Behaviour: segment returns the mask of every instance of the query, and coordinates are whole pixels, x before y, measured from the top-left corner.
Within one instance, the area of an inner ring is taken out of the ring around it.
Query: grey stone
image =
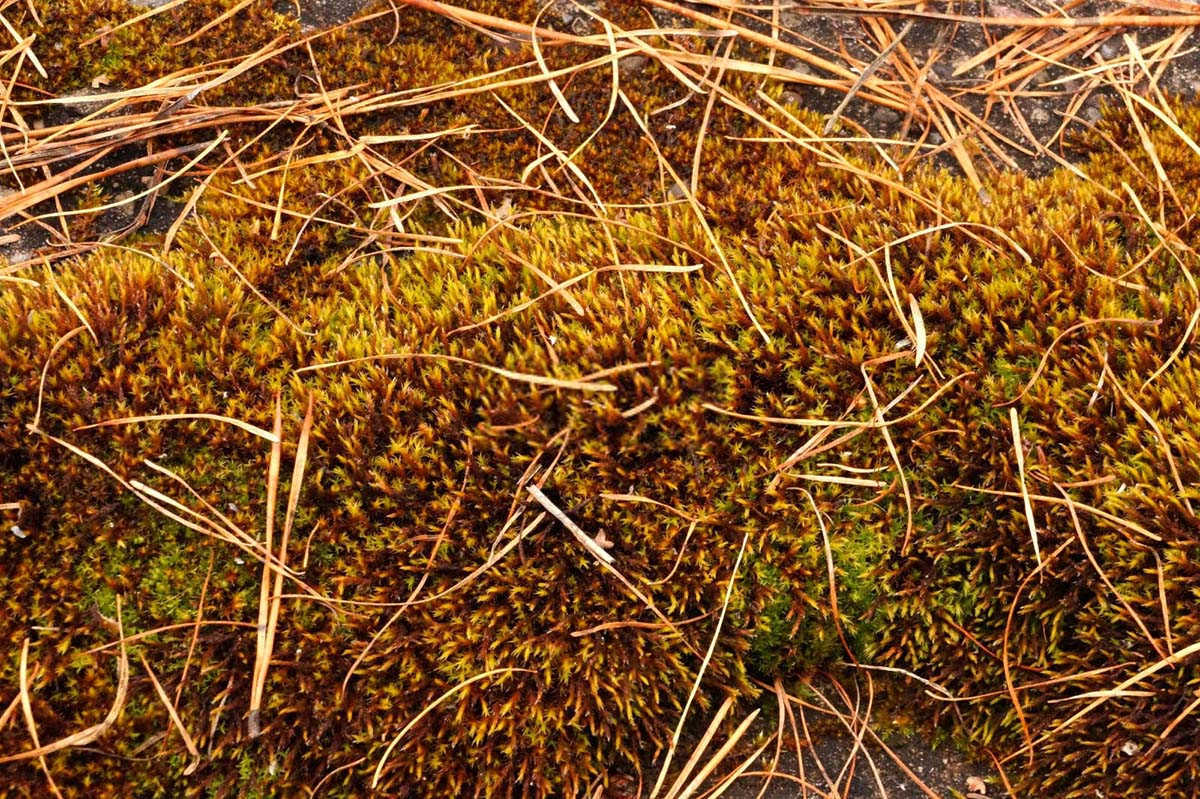
[[[806,63],[794,57],[790,57],[782,63],[786,69],[799,74],[809,76],[815,75],[814,70]]]
[[[1164,84],[1169,91],[1194,98],[1200,90],[1200,71],[1179,69],[1174,71],[1169,71]]]
[[[622,76],[630,76],[639,73],[648,65],[650,60],[647,56],[639,54],[635,54],[622,57],[619,61],[619,70]]]
[[[1082,81],[1076,77],[1062,82],[1061,84],[1057,84],[1058,90],[1062,92],[1065,95],[1073,95],[1081,89],[1082,85]]]
[[[782,93],[780,99],[782,103],[787,104],[804,107],[805,103],[803,95],[799,92],[791,90],[787,90]]]
[[[70,115],[86,116],[102,109],[108,103],[104,101],[89,100],[92,96],[106,93],[104,89],[82,89],[59,96],[60,104]]]
[[[902,115],[894,109],[884,106],[880,106],[875,109],[870,118],[877,124],[884,126],[893,126],[900,122]]]
[[[1124,49],[1123,44],[1118,37],[1114,36],[1105,41],[1100,48],[1099,52],[1102,58],[1107,61],[1112,60],[1121,55]]]

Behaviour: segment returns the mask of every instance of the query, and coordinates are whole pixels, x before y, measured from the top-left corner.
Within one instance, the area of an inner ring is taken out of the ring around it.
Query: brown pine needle
[[[253,3],[256,0],[241,0],[218,16],[213,19],[191,34],[172,43],[170,47],[179,47],[197,39],[210,30],[222,24]]]
[[[666,777],[672,760],[678,745],[689,710],[699,690],[701,682],[713,655],[723,625],[749,537],[749,532],[744,536],[727,585],[720,615],[712,636],[681,714],[680,719],[672,736],[665,759],[648,799],[654,799],[658,794]]]
[[[284,571],[287,561],[287,548],[294,521],[308,456],[309,439],[313,422],[313,395],[309,393],[306,410],[299,437],[294,465],[289,487],[288,503],[285,514],[285,520],[278,551],[279,568],[275,570],[274,590],[271,598],[266,630],[261,684],[265,687],[265,679],[271,656],[273,652],[283,589]],[[269,497],[268,506],[273,509],[273,501]],[[266,561],[263,569],[270,569],[270,564]],[[252,718],[258,709],[251,707]],[[261,699],[263,687],[259,687],[259,695]],[[275,464],[274,449],[271,462]],[[268,550],[270,550],[268,533]]]
[[[187,420],[210,420],[229,424],[251,433],[274,444],[279,442],[277,435],[247,422],[222,415],[206,413],[177,413],[127,417],[99,422],[74,428],[77,431],[112,426],[134,424],[156,421]]]
[[[178,729],[186,749],[193,759],[183,772],[185,776],[192,774],[200,764],[201,756],[191,736],[181,721],[174,703],[170,698],[157,678],[143,654],[139,654],[142,665],[153,686],[158,697],[166,709],[173,726]]]
[[[260,711],[271,652],[268,648],[268,623],[270,612],[270,580],[272,572],[269,560],[264,560],[260,589],[255,661],[252,678],[248,720],[248,734],[252,739],[260,734]],[[272,552],[282,446],[282,413],[280,396],[277,391],[274,402],[274,414],[273,440],[268,466],[264,546],[265,552]]]
[[[590,392],[598,391],[603,392],[616,391],[616,386],[602,382],[594,382],[583,379],[578,380],[560,379],[518,372],[454,356],[425,353],[388,353],[306,366],[295,370],[298,374],[356,364],[392,360],[419,359],[441,360],[480,368],[509,379],[541,386]]]
[[[580,543],[591,554],[605,564],[613,564],[614,558],[596,540],[585,532],[556,505],[534,484],[526,484],[526,489],[542,507],[559,521]]]
[[[862,71],[846,93],[842,100],[829,117],[823,129],[823,133],[826,137],[833,131],[841,115],[863,86],[886,62],[915,24],[915,20],[909,20],[869,65]]]
[[[28,674],[28,656],[30,640],[26,638],[23,642],[19,666],[19,700],[29,734],[35,748],[41,747],[35,719],[33,714],[30,694]],[[58,799],[62,799],[62,795],[56,784],[50,771],[44,755],[38,757],[39,764],[46,778],[51,790]]]
[[[1015,407],[1009,407],[1009,413],[1011,432],[1016,458],[1020,490],[1024,505],[1025,515],[1031,538],[1036,561],[1040,569],[1041,566],[1041,557],[1038,536],[1033,509],[1028,490],[1024,459],[1024,450],[1021,437],[1019,421]]]
[[[708,747],[734,703],[734,698],[731,696],[726,698],[711,720],[703,735],[693,748],[691,755],[678,774],[675,780],[664,795],[664,799],[670,799],[676,795],[695,768],[703,754],[704,750]],[[664,764],[663,773],[665,774],[667,764]],[[652,792],[651,797],[655,796]]]
[[[1200,306],[1193,313],[1185,330],[1178,344],[1159,368],[1142,383],[1140,390],[1144,390],[1147,386],[1164,373],[1178,357],[1190,339],[1200,318]]]
[[[424,708],[410,721],[402,728],[385,749],[374,772],[371,785],[373,789],[377,787],[385,765],[392,752],[408,732],[439,705],[450,697],[474,683],[497,675],[517,673],[536,673],[532,669],[512,667],[494,669],[478,674],[452,687]]]
[[[116,616],[120,646],[120,655],[118,661],[118,684],[113,703],[106,717],[100,722],[85,729],[45,745],[19,753],[0,757],[0,764],[37,758],[69,748],[86,746],[96,740],[115,724],[124,707],[129,681],[129,665],[121,616],[121,601],[119,595],[116,601]]]
[[[690,799],[701,787],[709,776],[724,760],[746,734],[760,713],[760,709],[756,708],[742,721],[722,746],[699,771],[691,782],[679,794],[667,793],[667,799]],[[731,776],[721,783],[711,796],[718,796],[724,793],[733,779],[750,765],[758,757],[769,742],[764,744],[739,766]]]
[[[1105,585],[1116,598],[1145,636],[1151,646],[1159,657],[1165,657],[1170,653],[1163,650],[1151,634],[1141,617],[1117,590],[1102,569],[1091,551],[1083,532],[1074,504],[1068,502],[1067,507],[1075,529],[1077,537],[1089,561]],[[1056,483],[1056,487],[1064,497],[1069,500],[1069,496],[1061,485]]]

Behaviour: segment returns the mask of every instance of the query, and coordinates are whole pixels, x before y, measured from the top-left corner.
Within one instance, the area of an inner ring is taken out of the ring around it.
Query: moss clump
[[[518,195],[509,225],[425,202],[410,210],[402,246],[372,249],[386,213],[360,160],[302,161],[345,144],[323,130],[285,172],[273,139],[249,152],[265,170],[248,183],[234,170],[217,175],[165,257],[110,248],[58,265],[55,280],[95,333],[72,334],[80,319],[49,282],[0,282],[0,499],[21,498],[23,538],[0,536],[6,593],[0,643],[14,653],[31,634],[38,733],[49,741],[97,722],[115,694],[108,617],[122,596],[136,664],[128,705],[104,743],[127,767],[89,750],[55,755],[54,777],[80,795],[295,796],[316,785],[339,797],[367,793],[389,740],[428,709],[378,774],[383,795],[576,796],[664,743],[691,686],[743,541],[747,555],[701,703],[722,691],[754,697],[753,677],[787,679],[851,656],[914,670],[958,693],[987,696],[963,710],[967,735],[1004,751],[1020,748],[1024,735],[1004,682],[1011,669],[1037,760],[1016,778],[1027,795],[1183,795],[1200,776],[1190,716],[1152,746],[1200,680],[1186,659],[1140,683],[1149,694],[1114,698],[1089,714],[1087,746],[1061,725],[1079,705],[1048,701],[1112,687],[1112,664],[1142,668],[1195,640],[1196,538],[1200,362],[1187,346],[1170,363],[1196,302],[1184,249],[1163,251],[1117,188],[1153,196],[1147,165],[1099,150],[1078,176],[993,176],[986,205],[963,181],[930,169],[909,175],[905,193],[863,180],[882,168],[861,152],[839,151],[860,173],[829,168],[815,155],[742,137],[764,134],[730,109],[717,109],[709,129],[699,196],[729,269],[687,206],[629,207],[600,220],[560,196]],[[297,421],[311,396],[316,416],[291,557],[304,583],[287,582],[258,739],[246,737],[260,567],[230,543],[164,518],[115,479],[136,480],[233,530],[262,535],[266,452],[262,440],[232,425],[190,419],[82,429],[104,419],[183,412],[223,415],[268,427],[275,393],[285,406],[285,465],[294,457]],[[486,49],[481,34],[406,10],[420,24],[392,49],[390,20],[335,35],[317,58],[329,75],[344,69],[386,91],[461,75],[512,56]],[[437,185],[519,176],[540,146],[483,93],[386,118],[354,118],[352,133],[439,129],[467,120],[508,130],[409,154],[413,173]],[[644,201],[659,187],[655,158],[629,152],[638,128],[622,116],[589,146],[586,168],[608,200]],[[158,17],[111,68],[139,81],[233,44],[235,29],[174,50],[163,47],[168,21]],[[1183,207],[1163,205],[1162,222],[1184,242],[1197,232],[1200,178],[1192,152],[1165,129],[1151,131]],[[557,521],[542,519],[521,486],[531,476],[584,530],[607,538],[618,569],[674,628],[610,577]],[[1017,409],[1035,513],[1045,569],[1035,582],[1007,408]],[[276,98],[290,90],[295,53],[221,91],[228,102]],[[587,134],[558,118],[543,87],[525,86],[500,95],[567,145]],[[135,656],[152,663],[204,757],[191,775],[162,709]],[[75,36],[85,6],[115,22],[132,12],[112,2],[47,7],[47,20]],[[603,118],[607,75],[587,73],[573,85],[582,116]],[[30,764],[6,765],[0,795],[41,790],[40,772]],[[928,359],[916,365],[909,338],[908,297],[916,298],[928,337]],[[82,79],[105,55],[67,50],[55,81]],[[678,100],[649,77],[625,87],[636,108]],[[690,107],[666,155],[689,163],[698,124]],[[246,48],[284,24],[256,6]],[[1144,631],[1083,556],[1082,537]],[[698,265],[693,271],[612,270],[613,264]],[[0,752],[28,747],[16,726],[0,730]],[[1200,134],[1200,111],[1178,108],[1182,129]],[[731,287],[732,275],[764,331],[757,334]],[[194,3],[195,20],[210,19],[230,3]],[[0,660],[0,684],[17,685],[16,659]],[[191,623],[212,561],[202,626]],[[1078,529],[1056,486],[1080,503]],[[63,440],[102,461],[111,474],[62,446]],[[296,213],[273,217],[281,196]],[[1138,263],[1137,281],[1113,278]]]

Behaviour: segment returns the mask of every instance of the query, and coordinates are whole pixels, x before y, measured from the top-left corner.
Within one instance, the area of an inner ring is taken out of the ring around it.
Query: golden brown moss
[[[333,796],[365,793],[388,740],[429,703],[468,678],[495,669],[525,669],[473,684],[436,708],[391,755],[381,781],[386,795],[575,795],[662,744],[690,687],[742,539],[748,553],[706,687],[752,696],[750,676],[790,678],[844,657],[829,603],[825,549],[805,489],[826,515],[844,630],[855,656],[914,670],[960,694],[990,694],[964,711],[970,736],[1003,752],[1021,746],[1022,731],[1005,688],[1005,660],[1017,684],[1031,735],[1050,732],[1079,706],[1048,702],[1116,683],[1109,673],[1044,685],[1047,680],[1123,663],[1142,667],[1195,640],[1196,532],[1197,362],[1189,348],[1146,385],[1182,338],[1196,299],[1184,269],[1190,252],[1163,253],[1119,187],[1153,197],[1152,170],[1101,149],[1086,168],[1095,184],[1068,174],[994,177],[986,204],[963,182],[926,169],[909,176],[909,197],[787,148],[721,138],[746,126],[727,110],[716,116],[700,192],[737,280],[770,340],[757,336],[697,220],[682,206],[594,219],[529,215],[494,230],[466,211],[457,222],[426,203],[409,229],[450,235],[461,242],[390,257],[356,250],[374,189],[355,160],[288,172],[288,206],[338,224],[272,219],[283,178],[279,169],[244,185],[236,173],[218,176],[165,261],[110,249],[60,267],[56,280],[94,329],[55,347],[80,321],[51,287],[4,283],[0,295],[0,500],[23,499],[20,537],[0,537],[0,561],[9,566],[2,643],[11,654],[33,636],[35,714],[48,741],[100,719],[114,694],[113,653],[80,654],[113,639],[105,619],[123,596],[127,629],[138,632],[191,619],[211,560],[203,626],[190,662],[191,627],[165,631],[136,642],[171,689],[191,665],[178,708],[205,757],[193,776],[175,736],[156,744],[167,716],[137,667],[127,708],[105,744],[127,767],[87,750],[54,756],[52,773],[72,795],[295,795],[348,763],[324,784]],[[216,413],[267,425],[273,393],[282,392],[290,443],[306,397],[315,397],[316,421],[297,530],[307,556],[303,579],[331,601],[286,599],[259,740],[244,735],[255,640],[259,570],[232,548],[164,519],[100,470],[25,426],[35,417],[43,365],[47,365],[40,427],[100,458],[116,472],[191,503],[188,493],[144,462],[167,466],[234,524],[256,534],[264,512],[265,447],[238,428],[203,421],[75,429],[103,419],[172,412]],[[1197,685],[1195,666],[1186,661],[1143,682],[1152,695],[1114,698],[1089,716],[1085,746],[1068,730],[1037,746],[1035,768],[1011,774],[1029,795],[1184,794],[1198,770],[1189,717],[1156,749],[1152,743]],[[504,529],[528,468],[556,461],[544,489],[589,532],[605,532],[620,571],[680,627],[673,632],[601,570],[558,523],[544,522],[470,585],[450,591],[514,535]],[[446,78],[478,69],[488,51],[451,61],[416,36],[389,50],[385,23],[340,37],[319,58],[377,64],[383,88],[413,86],[411,66]],[[1082,536],[1146,631],[1118,603],[1085,557],[1067,508],[1039,501],[1035,515],[1046,569],[1038,581],[1020,497],[1007,404],[1016,401],[1031,491],[1055,497],[1056,486],[1116,519],[1081,513]],[[598,139],[587,167],[606,198],[646,199],[658,181],[653,157],[628,154],[628,119]],[[880,433],[869,429],[778,470],[818,430],[741,417],[871,420],[870,386],[887,411],[911,503]],[[492,177],[514,177],[538,152],[531,136],[517,131],[445,144],[449,152]],[[1163,221],[1184,242],[1195,233],[1197,161],[1169,131],[1154,139],[1184,207],[1163,203]],[[560,294],[468,331],[461,328],[536,299],[548,285],[525,262],[559,282],[613,264],[700,264],[691,274],[596,273],[570,288],[582,315]],[[910,335],[882,282],[889,262],[902,309],[915,296],[928,334],[929,367],[916,368],[903,340]],[[483,97],[431,111],[420,123],[434,130],[466,120],[507,127],[512,119]],[[462,362],[569,380],[636,363],[606,377],[614,392],[535,387]],[[297,374],[302,366],[390,352],[461,359],[405,358]],[[427,574],[421,597],[381,634],[341,692],[350,665]],[[457,183],[466,172],[445,156],[419,164],[431,183]],[[38,770],[4,765],[8,793],[42,789]],[[551,109],[541,87],[505,94],[516,109]],[[363,129],[398,132],[416,119],[357,119]],[[824,485],[803,475],[852,475],[880,485]],[[28,747],[16,724],[0,731],[0,752]],[[687,130],[665,146],[676,164],[691,160]],[[628,88],[637,103],[664,99],[648,82]],[[0,684],[16,686],[16,659],[0,660]],[[949,220],[975,223],[894,241]],[[1110,277],[1143,260],[1132,287]],[[1182,124],[1196,136],[1200,112],[1180,108]],[[206,56],[180,49],[163,71]],[[519,211],[560,204],[520,195]],[[593,98],[586,113],[603,114],[601,74]],[[272,305],[266,304],[213,250],[213,244]],[[340,147],[327,131],[309,152]],[[617,498],[640,494],[677,510]],[[282,92],[270,80],[239,91]],[[1164,630],[1158,575],[1172,624]]]

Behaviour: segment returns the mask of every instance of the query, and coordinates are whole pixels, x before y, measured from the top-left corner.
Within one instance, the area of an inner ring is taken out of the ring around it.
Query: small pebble
[[[619,70],[622,76],[630,76],[636,74],[644,69],[649,62],[649,58],[644,55],[635,54],[622,57],[619,61]]]
[[[23,539],[27,538],[28,534],[24,531],[17,525],[13,524],[10,528],[11,533],[18,538]]]
[[[806,63],[795,58],[791,58],[784,63],[785,67],[793,72],[803,75],[815,75],[813,69]]]
[[[60,105],[69,113],[77,116],[86,116],[105,108],[105,101],[89,101],[88,98],[94,95],[102,94],[104,90],[94,89],[82,89],[64,94],[59,97]]]
[[[1093,105],[1089,105],[1084,107],[1080,113],[1081,118],[1089,122],[1097,122],[1101,117],[1101,112],[1099,108]]]
[[[871,117],[873,121],[882,126],[892,126],[898,123],[901,119],[901,114],[894,109],[884,106],[880,106],[872,113]]]

